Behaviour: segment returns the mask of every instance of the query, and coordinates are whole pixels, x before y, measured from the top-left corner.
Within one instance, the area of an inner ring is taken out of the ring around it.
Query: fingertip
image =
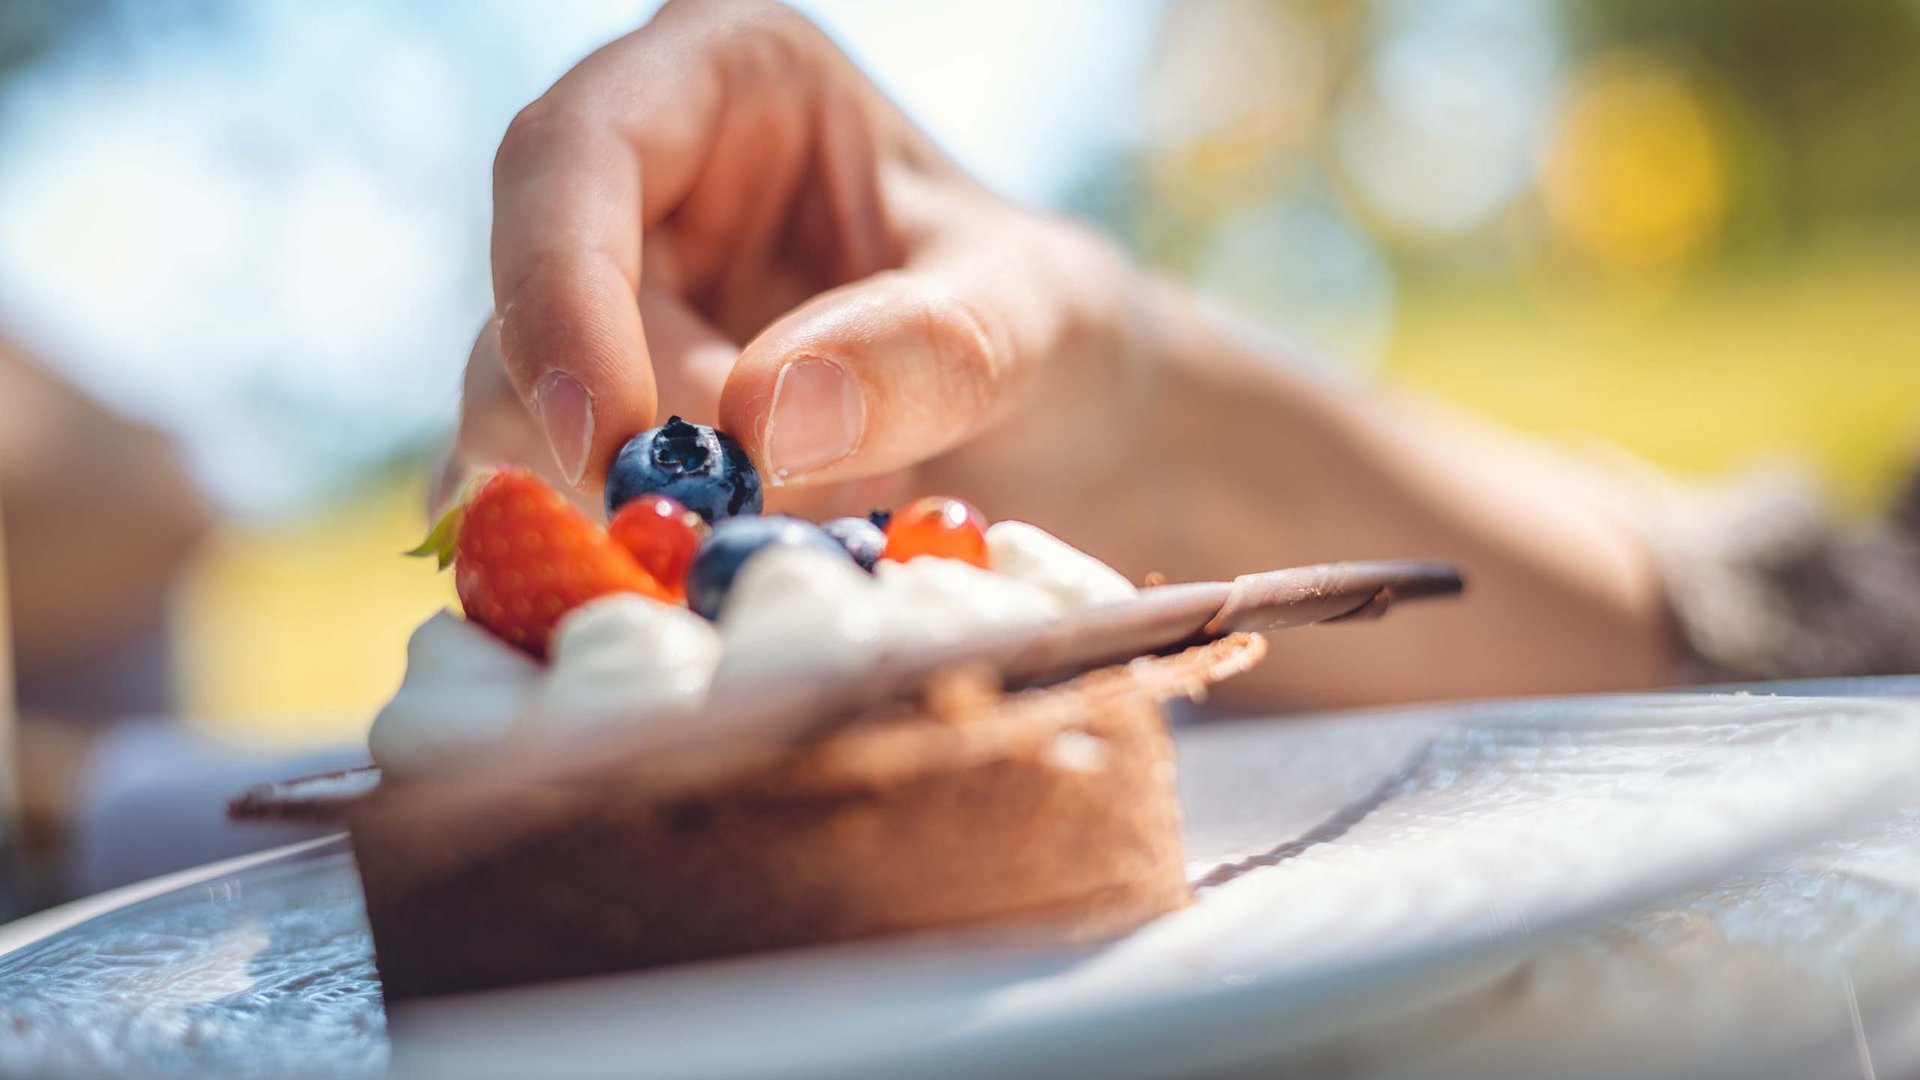
[[[766,422],[778,373],[778,365],[752,361],[744,353],[728,374],[720,395],[716,419],[716,426],[741,442],[763,475],[769,474],[765,450]]]
[[[596,267],[590,262],[544,263],[513,285],[500,311],[500,343],[507,370],[546,438],[562,477],[574,487],[594,487],[603,481],[607,465],[627,436],[650,425],[658,402],[635,298],[617,283],[624,280],[612,266]]]
[[[936,283],[908,273],[889,273],[828,293],[773,325],[745,349],[721,396],[721,421],[744,442],[774,485],[825,483],[863,477],[916,464],[955,445],[985,422],[997,398],[1003,362],[994,338],[966,303]]]
[[[809,477],[845,461],[861,448],[867,425],[868,396],[859,379],[840,362],[822,357],[802,356],[782,365],[776,374],[774,388],[760,440],[771,484],[779,485]]]
[[[544,374],[532,393],[532,405],[565,483],[576,487],[580,484],[591,452],[595,428],[592,397],[578,381],[564,370],[553,370]]]

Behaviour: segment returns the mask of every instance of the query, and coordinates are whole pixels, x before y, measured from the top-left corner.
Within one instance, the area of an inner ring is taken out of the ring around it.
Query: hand
[[[669,412],[713,423],[742,439],[770,482],[769,508],[823,518],[936,492],[969,498],[991,517],[1033,520],[1138,579],[1153,569],[1183,581],[1339,558],[1449,558],[1468,573],[1469,595],[1370,624],[1292,636],[1258,672],[1222,688],[1225,696],[1334,705],[1446,696],[1628,688],[1669,682],[1675,672],[1656,560],[1633,525],[1589,493],[1588,478],[1539,450],[1380,395],[1321,387],[1214,326],[1176,294],[1153,287],[1090,233],[997,200],[947,162],[814,27],[781,6],[685,1],[587,59],[513,121],[497,159],[493,264],[498,319],[475,344],[454,468],[504,459],[538,462],[591,507],[619,445]]]
[[[1087,232],[1000,201],[949,163],[814,26],[771,3],[671,3],[649,25],[590,56],[514,119],[496,158],[493,263],[497,319],[483,331],[470,363],[456,468],[503,459],[537,463],[592,503],[615,452],[630,436],[674,412],[740,437],[769,480],[773,507],[817,516],[857,512],[936,488],[989,505],[1066,509],[1112,461],[1089,451],[1113,439],[1144,400],[1128,293],[1136,285],[1124,262]]]

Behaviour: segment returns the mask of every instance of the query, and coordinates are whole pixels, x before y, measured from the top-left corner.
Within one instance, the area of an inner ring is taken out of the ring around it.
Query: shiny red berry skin
[[[554,629],[566,613],[590,601],[612,593],[634,592],[665,601],[667,593],[634,559],[573,504],[525,469],[506,469],[486,480],[453,518],[455,587],[467,617],[502,639],[538,657],[544,657]]]
[[[921,556],[954,558],[985,569],[988,564],[986,537],[987,520],[979,510],[963,500],[936,496],[921,499],[894,514],[886,529],[887,542],[881,558],[902,562]]]
[[[670,595],[674,602],[684,602],[687,572],[709,528],[699,515],[668,496],[650,493],[635,497],[624,504],[609,523],[608,531],[615,543],[628,552]]]

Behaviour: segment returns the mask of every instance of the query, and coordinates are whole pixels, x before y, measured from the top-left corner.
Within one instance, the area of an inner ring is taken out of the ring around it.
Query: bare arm
[[[1665,602],[1652,553],[1595,473],[1558,453],[1429,404],[1386,392],[1350,393],[1320,385],[1220,335],[1179,305],[1162,323],[1167,344],[1158,442],[1182,449],[1156,472],[1153,505],[1168,507],[1167,522],[1198,522],[1194,536],[1169,535],[1160,546],[1185,577],[1211,577],[1282,564],[1379,557],[1438,556],[1459,563],[1471,581],[1468,594],[1456,603],[1404,608],[1385,621],[1333,627],[1280,640],[1256,682],[1241,689],[1313,704],[1347,704],[1425,698],[1620,689],[1666,684],[1678,675],[1667,634]]]

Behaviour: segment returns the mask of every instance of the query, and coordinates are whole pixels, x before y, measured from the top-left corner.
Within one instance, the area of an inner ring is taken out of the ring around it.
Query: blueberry
[[[622,447],[609,470],[605,491],[609,519],[627,502],[643,494],[656,493],[670,496],[711,524],[740,515],[758,514],[762,505],[762,480],[739,442],[710,426],[689,424],[678,416],[671,416],[665,424],[636,435]]]
[[[876,508],[867,513],[866,520],[883,532],[888,528],[893,516],[893,511],[888,508]]]
[[[795,518],[775,515],[730,518],[716,524],[696,555],[689,569],[686,584],[688,605],[694,611],[711,619],[717,617],[728,593],[741,568],[752,555],[772,546],[810,547],[843,556],[847,553],[836,541],[812,523]]]
[[[846,517],[829,521],[822,526],[823,531],[842,546],[857,564],[871,572],[886,546],[886,534],[868,519],[859,517]]]

